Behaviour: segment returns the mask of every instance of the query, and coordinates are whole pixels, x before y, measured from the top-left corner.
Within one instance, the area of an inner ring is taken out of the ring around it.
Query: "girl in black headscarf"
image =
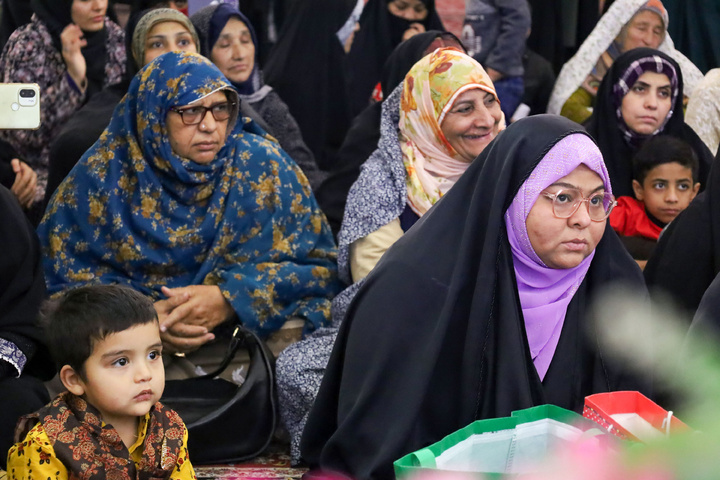
[[[435,8],[435,0],[416,0],[412,6],[405,0],[369,0],[363,9],[360,19],[360,29],[357,33],[349,54],[350,64],[350,79],[351,111],[353,116],[357,115],[370,104],[373,90],[381,79],[384,64],[395,47],[415,34],[431,30],[445,30]],[[401,10],[397,5],[405,7]]]
[[[661,51],[648,48],[636,48],[625,53],[616,59],[604,77],[598,90],[595,109],[587,124],[587,130],[596,139],[605,159],[616,196],[633,196],[632,181],[632,158],[644,141],[656,135],[671,135],[685,141],[694,149],[700,163],[699,180],[703,189],[712,160],[712,154],[695,132],[684,122],[683,103],[683,84],[682,71],[675,60]],[[646,74],[665,76],[660,89],[639,80]],[[631,101],[640,106],[640,110],[632,111],[628,104]]]
[[[6,44],[0,59],[0,81],[7,83],[38,83],[41,93],[41,122],[38,130],[0,130],[0,139],[7,141],[24,161],[38,174],[34,207],[41,214],[47,175],[50,143],[59,132],[66,120],[88,99],[104,87],[120,82],[125,68],[126,59],[123,30],[106,17],[108,0],[32,0],[31,4],[35,13],[30,23],[15,31]]]
[[[347,58],[344,47],[337,34],[349,20],[357,0],[296,0],[293,4],[264,70],[266,84],[272,86],[286,103],[299,126],[305,143],[311,150],[320,169],[328,170],[335,160],[336,153],[343,141],[352,119],[349,107],[347,83]]]
[[[356,479],[392,478],[392,462],[403,455],[434,442],[477,419],[506,416],[515,410],[548,403],[579,411],[587,394],[623,389],[646,390],[618,360],[610,357],[590,320],[589,305],[602,287],[623,282],[641,296],[646,294],[641,273],[603,217],[608,213],[610,184],[595,142],[573,122],[558,116],[539,115],[520,120],[503,131],[474,161],[453,188],[387,251],[358,292],[342,324],[323,382],[307,423],[301,445],[303,457],[313,466],[346,473]],[[574,211],[557,211],[559,194],[567,182],[578,188]],[[601,195],[604,200],[583,202],[579,196]],[[579,171],[587,178],[577,182]],[[590,204],[600,208],[591,213]]]
[[[338,159],[330,173],[315,193],[316,198],[327,217],[335,236],[339,232],[348,193],[350,188],[360,174],[360,167],[377,147],[380,136],[381,113],[383,102],[379,101],[369,106],[354,119],[338,154]],[[462,44],[452,33],[432,30],[414,36],[398,45],[386,61],[381,79],[382,95],[383,99],[387,98],[404,79],[411,67],[421,58],[437,48],[452,46],[464,51]]]

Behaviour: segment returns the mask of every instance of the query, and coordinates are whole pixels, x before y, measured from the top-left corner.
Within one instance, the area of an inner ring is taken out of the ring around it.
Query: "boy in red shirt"
[[[617,199],[618,203],[609,217],[610,225],[620,236],[629,252],[642,268],[652,252],[663,228],[685,209],[696,195],[701,184],[697,182],[698,161],[696,154],[688,144],[678,138],[667,136],[657,136],[646,141],[633,159],[633,187],[635,198],[624,196]]]

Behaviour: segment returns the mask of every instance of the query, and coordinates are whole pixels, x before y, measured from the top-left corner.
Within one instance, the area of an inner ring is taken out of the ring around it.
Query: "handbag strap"
[[[245,346],[249,347],[248,342],[251,339],[255,344],[260,345],[262,341],[255,333],[239,325],[237,325],[234,330],[229,343],[227,351],[220,365],[216,369],[211,372],[201,376],[201,378],[213,378],[221,374],[233,360],[238,350],[241,346]]]

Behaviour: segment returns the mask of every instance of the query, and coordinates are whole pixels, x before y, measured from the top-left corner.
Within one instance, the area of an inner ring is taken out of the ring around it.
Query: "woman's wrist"
[[[81,77],[75,76],[69,70],[67,73],[68,77],[71,81],[72,85],[81,93],[85,93],[87,86],[87,79],[85,76]]]

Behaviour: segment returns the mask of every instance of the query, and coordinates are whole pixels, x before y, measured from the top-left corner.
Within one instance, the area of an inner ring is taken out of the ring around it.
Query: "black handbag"
[[[277,420],[276,395],[274,377],[274,357],[263,341],[254,333],[238,325],[233,333],[227,353],[222,363],[214,372],[195,378],[167,381],[161,402],[178,412],[188,428],[188,450],[190,459],[193,464],[229,463],[242,461],[258,456],[267,448],[275,431]],[[247,349],[250,353],[250,365],[246,379],[241,386],[218,377],[228,366],[240,349]]]

